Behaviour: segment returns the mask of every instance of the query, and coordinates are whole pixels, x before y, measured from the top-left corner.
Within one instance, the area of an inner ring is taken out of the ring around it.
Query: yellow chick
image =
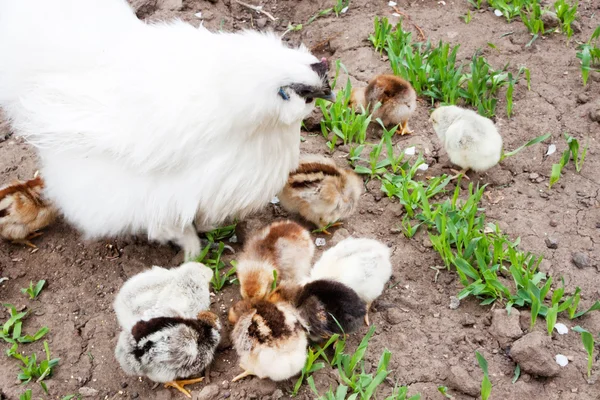
[[[430,121],[443,147],[446,151],[452,163],[461,167],[463,171],[452,171],[458,174],[464,174],[470,169],[480,172],[490,169],[499,162],[502,152],[502,138],[493,122],[489,119],[482,116],[473,111],[454,106],[444,106],[436,109],[430,116]]]
[[[361,108],[375,107],[378,102],[381,106],[373,111],[373,120],[379,118],[386,127],[391,127],[397,125],[402,125],[399,134],[403,135],[411,132],[408,127],[408,120],[415,110],[417,105],[417,96],[415,91],[409,82],[395,75],[378,75],[371,80],[366,88],[357,88],[353,89],[350,102],[351,106],[358,110]]]
[[[242,298],[254,300],[262,300],[270,293],[274,279],[274,269],[277,273],[277,279],[298,283],[303,280],[309,275],[315,248],[309,232],[299,224],[289,220],[275,222],[255,233],[246,243],[237,265],[237,276],[239,281]]]
[[[280,202],[283,208],[290,212],[298,213],[305,219],[311,222],[328,234],[326,227],[341,225],[339,220],[350,216],[354,211],[363,190],[363,180],[351,170],[337,167],[331,159],[318,155],[306,155],[301,160],[297,169],[289,175],[288,182],[279,195]]]
[[[58,214],[56,208],[45,199],[43,194],[44,186],[44,181],[36,172],[35,178],[27,181],[18,181],[0,188],[0,237],[4,239],[36,248],[30,241],[32,239],[43,234],[37,231],[53,223]]]
[[[294,307],[285,302],[272,303],[267,301],[260,301],[252,303],[247,300],[241,300],[229,310],[229,319],[231,323],[235,324],[231,336],[234,346],[239,358],[239,364],[244,371],[231,381],[236,381],[248,376],[255,375],[261,379],[268,378],[274,381],[279,381],[287,379],[299,373],[302,369],[306,360],[307,339],[303,324]]]

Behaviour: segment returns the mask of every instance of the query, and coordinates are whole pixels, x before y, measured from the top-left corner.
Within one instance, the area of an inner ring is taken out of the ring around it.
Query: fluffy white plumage
[[[146,232],[151,240],[172,241],[183,247],[188,257],[200,253],[200,243],[193,225],[200,231],[208,230],[234,217],[242,218],[264,206],[284,185],[289,174],[298,164],[301,120],[314,108],[313,96],[324,95],[306,89],[330,88],[325,78],[312,67],[320,62],[304,48],[292,49],[285,47],[275,35],[252,32],[216,33],[181,22],[146,24],[137,18],[125,0],[0,0],[0,101],[16,132],[38,147],[49,198],[55,202],[67,219],[89,238]],[[288,98],[277,93],[283,86]]]
[[[491,120],[480,115],[473,111],[454,106],[445,106],[437,108],[431,115],[430,119],[437,134],[452,163],[464,169],[471,169],[475,171],[484,171],[491,168],[499,162],[502,152],[502,139],[497,129]]]
[[[132,327],[140,320],[149,320],[156,317],[178,317],[190,319],[196,319],[199,312],[210,309],[210,301],[209,284],[214,272],[209,268],[200,263],[189,262],[171,270],[156,266],[151,269],[138,274],[126,281],[115,298],[114,307],[119,324],[126,331],[131,331]]]
[[[390,259],[390,249],[382,243],[373,239],[349,237],[326,251],[315,264],[311,272],[310,280],[327,279],[336,280],[355,290],[359,297],[369,305],[383,292],[384,286],[391,276],[392,270]]]

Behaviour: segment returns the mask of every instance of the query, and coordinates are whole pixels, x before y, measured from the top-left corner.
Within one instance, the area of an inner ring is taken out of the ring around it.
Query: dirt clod
[[[557,249],[558,247],[559,242],[557,238],[549,237],[548,236],[545,240],[545,242],[546,246],[550,249]]]
[[[193,398],[195,400],[210,400],[217,399],[219,394],[220,389],[219,388],[217,384],[212,384],[205,386],[201,391],[196,394],[195,392]]]
[[[393,325],[394,325],[398,324],[404,320],[402,311],[397,308],[391,308],[385,311],[385,318],[387,322]]]
[[[84,386],[79,389],[79,394],[80,394],[84,397],[93,397],[97,396],[99,392],[96,389],[89,387]]]
[[[489,332],[496,339],[503,348],[523,335],[519,322],[520,312],[515,309],[511,309],[510,316],[505,309],[497,309],[493,311],[492,322]]]
[[[561,22],[560,20],[555,13],[551,12],[544,12],[541,17],[541,21],[542,20],[544,24],[544,28],[547,29],[555,28],[559,26]]]
[[[467,370],[460,366],[451,366],[448,378],[448,386],[453,389],[461,393],[463,393],[473,397],[478,397],[481,391],[479,382],[471,376]]]
[[[554,359],[554,352],[551,345],[551,338],[543,333],[536,331],[524,336],[515,342],[511,348],[510,355],[514,361],[520,365],[522,371],[527,372],[533,375],[545,377],[552,377],[558,375],[560,371],[560,367],[556,363]]]
[[[581,252],[575,252],[573,253],[572,254],[572,261],[575,265],[577,267],[581,269],[591,267],[592,265],[590,258],[587,253]]]
[[[460,300],[456,297],[451,295],[450,300],[449,308],[453,310],[457,309],[460,305]]]

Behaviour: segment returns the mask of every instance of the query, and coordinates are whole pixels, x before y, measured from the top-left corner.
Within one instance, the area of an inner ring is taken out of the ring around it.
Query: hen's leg
[[[184,251],[185,260],[192,260],[200,254],[201,250],[201,243],[197,233],[192,224],[190,224],[183,228],[171,226],[164,226],[154,231],[149,233],[149,238],[152,240],[156,240],[160,242],[172,241]]]
[[[176,380],[169,382],[165,383],[165,388],[172,387],[178,390],[190,398],[192,397],[189,391],[185,389],[185,386],[188,385],[194,384],[202,381],[204,378],[200,377],[202,378],[198,378],[186,380]]]

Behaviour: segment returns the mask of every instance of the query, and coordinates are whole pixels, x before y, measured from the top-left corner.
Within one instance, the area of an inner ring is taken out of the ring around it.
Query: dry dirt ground
[[[582,288],[582,308],[600,298],[600,145],[600,125],[588,117],[590,111],[600,109],[600,79],[591,80],[587,88],[582,87],[574,41],[567,45],[564,35],[552,35],[525,48],[530,37],[521,21],[508,24],[488,10],[476,13],[468,26],[460,18],[469,8],[466,1],[398,0],[398,6],[435,42],[441,39],[461,46],[460,57],[468,60],[476,49],[482,49],[491,64],[499,68],[507,62],[516,68],[525,64],[531,71],[531,92],[522,84],[516,86],[514,117],[507,120],[501,99],[496,120],[508,150],[548,131],[553,135],[545,144],[530,148],[484,174],[471,176],[477,182],[488,183],[492,201],[483,199],[486,214],[512,237],[522,237],[522,248],[545,256],[540,270],[556,277],[564,276],[568,294],[578,286]],[[408,385],[410,394],[421,393],[423,399],[443,399],[436,387],[446,385],[455,399],[476,399],[482,374],[475,360],[476,349],[488,359],[493,399],[600,399],[599,367],[597,360],[591,381],[586,379],[586,355],[578,334],[553,335],[547,355],[564,354],[572,361],[555,378],[540,378],[524,373],[515,384],[511,383],[515,366],[509,355],[512,341],[502,337],[503,328],[509,326],[520,335],[527,331],[529,314],[522,311],[520,321],[506,321],[473,298],[462,301],[458,309],[449,309],[450,298],[462,289],[454,272],[442,271],[436,282],[433,267],[442,264],[423,231],[411,240],[396,232],[402,207],[382,196],[377,184],[369,184],[355,216],[327,240],[326,248],[347,235],[375,237],[392,247],[394,272],[388,288],[374,306],[371,317],[378,330],[370,343],[365,369],[375,366],[384,347],[392,352],[390,379],[382,385],[382,394],[389,393],[393,384]],[[51,396],[43,395],[38,384],[30,384],[36,398],[59,398],[79,391],[93,398],[112,399],[128,398],[155,399],[180,398],[178,393],[153,386],[148,380],[129,377],[122,372],[113,356],[118,330],[111,302],[125,280],[152,265],[175,266],[180,260],[177,249],[147,243],[142,237],[87,243],[74,230],[61,220],[36,241],[40,251],[0,242],[0,277],[10,278],[0,285],[0,300],[32,310],[23,328],[29,333],[46,324],[51,329],[48,338],[53,356],[62,359],[48,383]],[[287,34],[288,41],[318,47],[317,55],[343,60],[354,84],[363,85],[375,74],[389,71],[389,66],[367,43],[375,15],[391,15],[387,1],[353,0],[347,14],[319,19],[301,31]],[[209,29],[235,30],[245,28],[285,30],[288,22],[301,23],[333,2],[326,0],[268,0],[262,4],[279,20],[274,23],[230,0],[188,0],[168,2],[179,11],[160,9],[155,1],[136,1],[140,18],[161,19],[177,16],[197,25],[200,21],[193,15],[200,10]],[[271,399],[288,398],[293,381],[276,384],[252,378],[233,384],[228,382],[239,372],[229,341],[225,339],[210,372],[210,387],[203,383],[192,388],[195,398]],[[411,124],[415,134],[397,139],[401,148],[416,144],[431,166],[428,175],[440,174],[448,163],[427,120],[430,109],[423,101]],[[0,144],[0,182],[30,177],[37,166],[34,150],[13,136]],[[551,166],[565,147],[562,132],[567,132],[591,146],[581,175],[569,166],[553,190],[547,190]],[[26,389],[17,382],[18,362],[1,355],[0,388],[7,399],[17,399]],[[583,32],[575,35],[574,40],[585,41],[600,21],[600,1],[581,0],[578,9]],[[215,295],[212,308],[225,322],[228,306],[239,296],[235,286]],[[247,223],[249,229],[261,226],[285,214],[272,204]],[[600,333],[600,312],[572,321],[558,318],[569,327],[579,324],[596,334]],[[37,301],[29,301],[18,289],[44,278],[49,283]],[[302,151],[326,153],[325,140],[318,133],[306,133]],[[316,387],[323,391],[337,382],[337,372],[326,368],[315,375]],[[585,252],[590,258],[590,266],[578,269],[572,262],[572,252]],[[548,143],[556,143],[559,149],[551,158],[542,158]],[[343,166],[347,149],[341,148],[331,155]],[[27,352],[43,353],[41,343],[21,346]],[[365,327],[349,340],[352,349],[366,331]],[[307,399],[316,397],[305,386],[297,398]],[[545,246],[547,236],[559,241],[556,250]],[[534,330],[545,331],[542,319]],[[6,320],[8,314],[0,310],[0,320]]]

